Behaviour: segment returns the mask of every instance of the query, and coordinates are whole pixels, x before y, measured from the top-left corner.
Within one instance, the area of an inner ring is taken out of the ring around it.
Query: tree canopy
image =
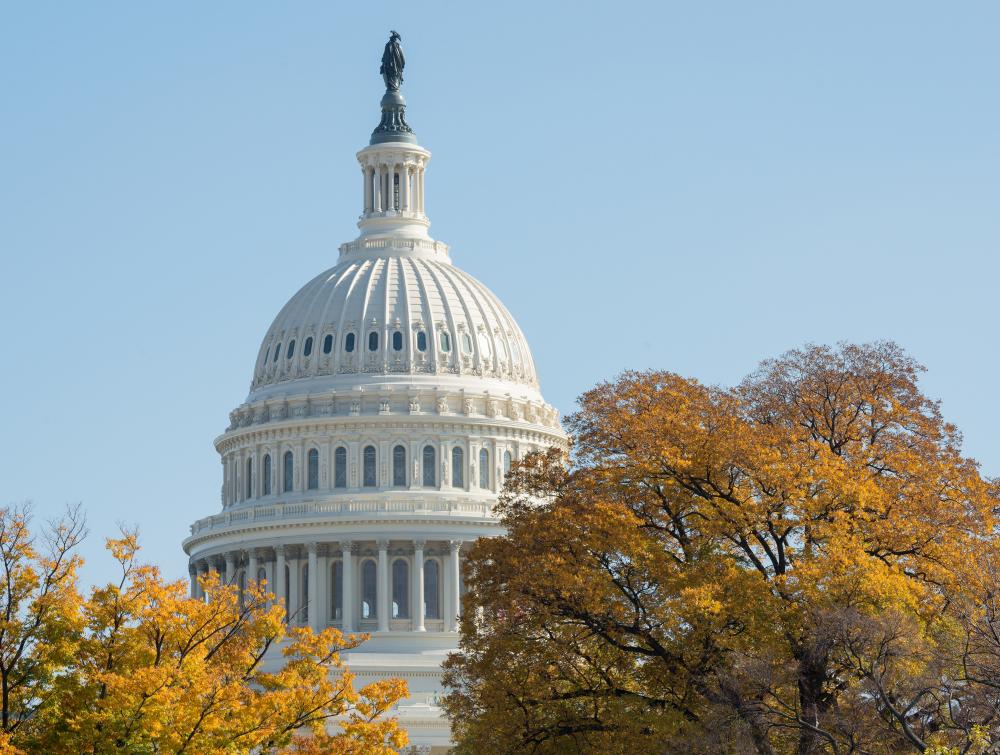
[[[479,541],[468,558],[460,651],[446,663],[447,702],[460,752],[842,753],[981,752],[1000,746],[1000,620],[996,517],[1000,491],[961,450],[961,436],[917,386],[920,367],[894,343],[799,349],[764,363],[735,389],[711,387],[668,372],[629,372],[586,393],[567,423],[575,441],[571,461],[555,450],[530,456],[514,468],[500,505],[507,536]]]
[[[362,644],[365,635],[343,635],[332,627],[316,634],[307,628],[286,628],[283,611],[263,585],[252,581],[245,590],[221,583],[217,574],[201,578],[207,601],[188,598],[186,582],[166,582],[157,568],[137,562],[138,538],[130,531],[106,545],[121,567],[121,581],[94,589],[85,600],[78,590],[77,573],[82,560],[73,553],[85,530],[79,508],[32,536],[27,509],[2,508],[0,520],[0,753],[38,753],[76,755],[83,753],[248,753],[252,752],[347,753],[354,755],[390,755],[406,744],[406,734],[387,713],[407,693],[405,681],[390,678],[355,690],[351,673],[341,665],[340,653]],[[281,652],[284,662],[278,671],[262,671],[265,654]]]

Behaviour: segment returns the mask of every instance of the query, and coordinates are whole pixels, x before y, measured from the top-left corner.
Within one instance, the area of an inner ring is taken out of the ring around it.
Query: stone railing
[[[444,500],[408,501],[378,500],[314,501],[259,505],[230,511],[197,520],[190,528],[192,535],[235,525],[259,522],[270,522],[314,517],[347,516],[361,513],[384,514],[436,514],[493,518],[492,505],[486,502],[443,499]]]

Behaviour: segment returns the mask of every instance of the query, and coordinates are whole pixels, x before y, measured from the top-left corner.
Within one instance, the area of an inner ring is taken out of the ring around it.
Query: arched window
[[[409,618],[409,572],[407,562],[403,559],[396,559],[392,565],[392,618]]]
[[[303,565],[301,573],[301,590],[300,594],[301,614],[301,623],[308,624],[309,618],[309,572],[308,563]]]
[[[471,354],[473,351],[473,344],[471,336],[467,333],[463,333],[462,336],[463,350],[467,353]]]
[[[363,453],[363,487],[377,487],[376,448],[370,445],[364,448]]]
[[[291,492],[293,489],[293,455],[292,451],[286,451],[283,458],[283,492]]]
[[[333,335],[329,334],[324,337],[323,346],[323,353],[327,354],[331,353],[333,345]]]
[[[441,619],[440,595],[439,562],[434,559],[426,559],[424,565],[424,588],[425,618],[430,619]]]
[[[448,332],[442,331],[440,334],[440,348],[442,352],[450,352],[451,348],[451,341],[450,336]]]
[[[286,359],[291,359],[294,353],[295,341],[293,338],[288,344],[286,356]]]
[[[253,473],[253,461],[251,457],[246,460],[246,466],[245,485],[246,499],[253,498],[252,471]]]
[[[363,562],[361,570],[361,617],[365,619],[373,618],[377,617],[376,600],[377,589],[376,582],[376,565],[374,560],[368,559]]]
[[[511,468],[512,459],[511,452],[508,450],[504,452],[503,459],[503,469],[505,475],[509,473]]]
[[[436,487],[436,453],[434,447],[430,445],[426,445],[423,449],[422,456],[422,483],[424,487]]]
[[[272,362],[277,362],[280,355],[281,347],[281,342],[278,342],[273,354]]]
[[[373,331],[374,332],[369,333],[368,340],[368,349],[370,352],[374,352],[378,350],[379,346],[379,337],[378,333]]]
[[[346,488],[347,476],[347,451],[345,447],[341,446],[335,449],[334,456],[334,488]]]
[[[341,560],[337,560],[333,564],[331,572],[331,613],[333,621],[340,621],[343,617],[343,564]]]
[[[397,352],[403,350],[403,334],[399,331],[395,331],[392,336],[392,346],[393,350]]]
[[[265,454],[263,461],[263,486],[262,495],[271,495],[272,479],[272,463],[270,454]]]
[[[308,358],[312,352],[313,343],[313,339],[311,336],[306,338],[303,349],[303,355]]]
[[[406,462],[406,451],[404,446],[400,445],[396,445],[393,449],[393,486],[398,487],[405,487],[407,483]]]
[[[344,348],[345,352],[350,353],[354,351],[355,347],[355,342],[356,338],[354,333],[348,333],[345,337],[345,341]]]
[[[307,473],[307,483],[308,489],[313,490],[318,489],[319,485],[319,454],[317,449],[314,448],[309,450],[308,454]]]
[[[479,485],[481,489],[488,489],[490,477],[489,454],[488,449],[481,449],[479,455]]]
[[[464,454],[462,449],[456,446],[452,450],[452,486],[459,488],[464,487]]]
[[[427,339],[425,331],[418,331],[417,336],[417,349],[421,352],[425,352],[427,348]]]

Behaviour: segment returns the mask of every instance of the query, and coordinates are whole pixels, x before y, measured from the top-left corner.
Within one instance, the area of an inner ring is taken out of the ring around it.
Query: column
[[[246,582],[248,587],[253,583],[257,582],[258,561],[256,549],[252,548],[248,550],[247,569],[247,578]]]
[[[329,625],[330,610],[329,603],[330,598],[329,575],[330,567],[327,551],[325,547],[320,550],[316,575],[316,590],[317,600],[316,605],[317,625],[321,631]]]
[[[302,616],[302,602],[305,596],[301,595],[301,562],[296,548],[294,556],[288,559],[288,570],[289,574],[288,587],[288,610],[289,618],[288,623],[294,625],[301,624]]]
[[[410,207],[409,176],[409,166],[405,163],[400,166],[400,207],[401,211],[409,211]]]
[[[307,599],[309,624],[314,631],[319,631],[321,628],[321,617],[318,604],[318,547],[316,542],[311,542],[307,544],[308,556],[308,594]]]
[[[422,540],[414,541],[414,569],[416,582],[414,594],[415,598],[412,610],[414,618],[414,631],[420,632],[425,631],[424,620],[424,555],[423,551],[425,543]]]
[[[224,581],[227,585],[233,582],[235,575],[235,555],[232,551],[225,554],[225,562]]]
[[[371,170],[367,164],[363,168],[363,189],[364,193],[363,200],[363,212],[366,213],[370,212],[372,207],[372,195]]]
[[[422,215],[425,211],[424,202],[424,168],[421,166],[418,171],[417,178],[418,210]]]
[[[273,580],[271,587],[277,603],[284,608],[287,616],[288,603],[286,595],[286,583],[284,578],[285,570],[285,545],[279,545],[275,547],[276,556]]]
[[[190,599],[197,599],[199,590],[198,581],[198,570],[196,564],[192,562],[193,563],[189,563],[190,591]]]
[[[378,631],[385,632],[389,630],[390,604],[391,600],[389,591],[390,587],[388,557],[387,551],[389,544],[388,540],[377,540],[378,552],[377,606]]]
[[[380,212],[383,208],[382,192],[383,184],[381,176],[381,166],[377,165],[372,167],[372,177],[371,179],[374,186],[374,212]]]
[[[461,611],[460,596],[460,566],[459,555],[462,542],[454,540],[449,542],[450,550],[449,588],[450,600],[450,613],[446,627],[447,631],[458,631],[458,617]]]
[[[354,581],[353,572],[353,544],[350,540],[340,542],[342,554],[342,598],[343,602],[342,611],[342,627],[345,634],[354,631],[354,614],[355,608],[353,590]]]
[[[207,576],[209,569],[208,565],[205,561],[201,561],[198,565],[199,578]],[[198,598],[203,601],[205,601],[207,597],[199,581],[198,590]]]

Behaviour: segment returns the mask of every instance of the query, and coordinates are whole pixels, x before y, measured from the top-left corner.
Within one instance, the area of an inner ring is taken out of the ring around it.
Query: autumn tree
[[[248,753],[252,752],[347,753],[354,755],[390,755],[406,744],[406,736],[389,712],[407,692],[403,680],[383,680],[355,690],[353,675],[341,665],[340,653],[360,645],[365,635],[343,635],[333,627],[316,634],[309,628],[286,628],[281,608],[263,586],[252,581],[245,590],[219,582],[218,574],[202,578],[207,601],[189,599],[185,581],[165,581],[157,568],[137,562],[137,536],[130,531],[106,544],[122,569],[119,582],[94,589],[87,600],[80,599],[74,574],[81,560],[72,553],[84,530],[77,509],[45,531],[43,549],[38,550],[29,533],[26,511],[0,509],[0,553],[6,567],[0,591],[6,597],[8,618],[0,628],[0,681],[3,685],[4,723],[0,753]]]
[[[864,346],[810,347],[770,360],[734,389],[714,388],[665,372],[628,373],[585,394],[568,424],[575,442],[571,464],[554,451],[530,457],[514,470],[500,505],[507,536],[479,542],[468,559],[460,652],[447,662],[448,708],[461,752],[705,752],[810,753],[981,752],[1000,743],[1000,652],[996,568],[998,486],[961,453],[959,433],[918,388],[919,366],[891,342]]]

